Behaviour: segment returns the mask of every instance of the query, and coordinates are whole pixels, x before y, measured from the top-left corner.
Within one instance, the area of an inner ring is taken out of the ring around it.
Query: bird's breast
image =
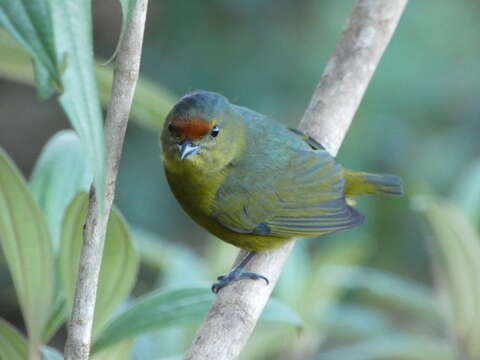
[[[173,172],[166,168],[166,176],[173,193],[184,209],[188,214],[198,221],[210,215],[210,208],[217,191],[225,179],[225,175],[223,171],[205,174],[196,170],[185,169]]]

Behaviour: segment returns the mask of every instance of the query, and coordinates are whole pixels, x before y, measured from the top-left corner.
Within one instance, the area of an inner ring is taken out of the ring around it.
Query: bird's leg
[[[251,251],[247,253],[247,255],[226,275],[221,275],[217,278],[218,282],[214,283],[212,286],[212,290],[215,294],[219,292],[222,288],[228,285],[232,282],[241,279],[253,279],[251,280],[264,279],[268,286],[269,280],[264,276],[256,273],[250,272],[245,272],[243,271],[245,267],[249,262],[256,254],[256,251]]]

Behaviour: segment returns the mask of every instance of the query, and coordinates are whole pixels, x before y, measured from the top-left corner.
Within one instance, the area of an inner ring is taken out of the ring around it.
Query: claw
[[[211,288],[213,293],[217,294],[220,290],[228,285],[233,282],[238,280],[245,279],[249,279],[254,280],[263,279],[266,283],[267,287],[270,284],[269,280],[263,275],[251,272],[245,272],[239,273],[233,271],[227,275],[222,275],[217,278],[219,281],[213,284]]]
[[[270,282],[269,282],[268,278],[260,274],[251,272],[243,272],[239,277],[238,279],[250,279],[254,280],[263,279],[266,283],[267,287],[268,286]]]
[[[241,279],[250,279],[254,280],[263,279],[268,287],[270,281],[263,275],[251,272],[243,272],[243,270],[250,260],[255,256],[256,252],[251,250],[238,264],[226,275],[221,275],[217,277],[218,282],[214,283],[211,288],[214,293],[216,294],[224,287],[228,285],[232,282]]]
[[[211,288],[212,292],[215,294],[217,294],[222,287],[217,283],[214,283]]]

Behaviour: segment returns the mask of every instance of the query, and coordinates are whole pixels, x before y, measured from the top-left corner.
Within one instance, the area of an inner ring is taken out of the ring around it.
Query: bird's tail
[[[388,174],[377,174],[362,172],[357,172],[346,170],[343,171],[346,179],[345,192],[345,196],[348,197],[356,196],[366,194],[378,194],[399,195],[403,195],[403,187],[401,178],[397,176]]]

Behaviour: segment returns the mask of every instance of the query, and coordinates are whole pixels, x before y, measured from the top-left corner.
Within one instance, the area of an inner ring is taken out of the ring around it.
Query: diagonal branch
[[[95,193],[92,187],[84,232],[84,242],[81,255],[73,307],[65,350],[65,360],[87,360],[89,356],[97,287],[109,215],[114,199],[116,181],[128,119],[138,76],[148,0],[137,0],[123,38],[120,43],[114,73],[110,103],[108,109],[105,124],[105,133],[107,150],[106,171],[105,214],[98,214],[98,204]]]
[[[406,4],[408,0],[357,0],[350,14],[345,28],[335,50],[328,63],[300,124],[300,128],[325,146],[331,154],[336,155],[345,136],[355,113],[373,74],[384,51],[391,38]],[[294,245],[293,241],[278,249],[259,253],[250,264],[249,270],[266,275],[271,281],[271,285],[266,287],[263,281],[241,281],[231,284],[220,292],[195,336],[193,343],[184,358],[188,360],[202,360],[206,359],[225,360],[236,359],[250,336],[265,305],[268,300],[286,261]],[[245,255],[241,253],[237,259]]]

